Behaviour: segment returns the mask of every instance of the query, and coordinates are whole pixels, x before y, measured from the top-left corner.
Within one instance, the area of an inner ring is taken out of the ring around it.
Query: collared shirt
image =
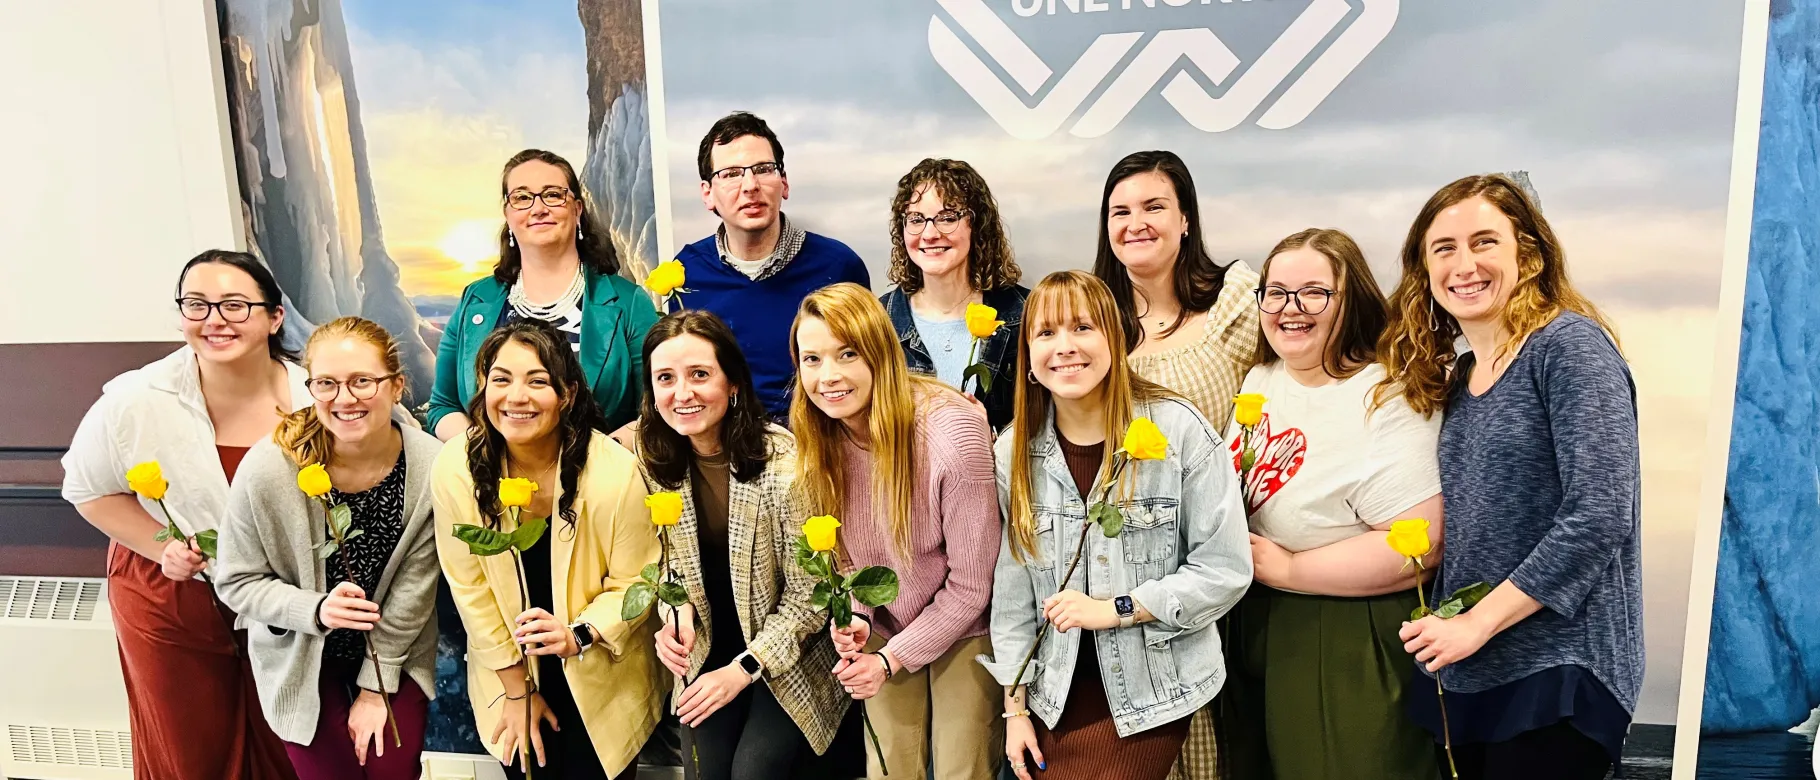
[[[801,250],[806,237],[806,232],[792,224],[786,215],[779,214],[780,228],[777,244],[769,256],[755,260],[744,260],[730,253],[726,237],[726,228],[724,224],[716,230],[715,245],[720,258],[731,267],[755,281],[764,279],[776,273],[789,264]]]

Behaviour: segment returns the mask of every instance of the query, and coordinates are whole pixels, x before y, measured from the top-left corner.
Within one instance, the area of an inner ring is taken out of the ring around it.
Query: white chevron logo
[[[1226,131],[1243,123],[1349,14],[1352,0],[1313,0],[1275,42],[1227,87],[1242,62],[1211,29],[1203,28],[1159,30],[1077,119],[1068,132],[1082,138],[1100,137],[1114,129],[1141,99],[1172,73],[1160,93],[1192,126],[1207,132]],[[1002,127],[1017,139],[1041,139],[1057,131],[1144,37],[1144,32],[1102,33],[1057,80],[1052,69],[981,0],[937,0],[953,20],[1024,93],[1015,93],[939,16],[931,16],[927,37],[933,59]],[[1399,0],[1356,0],[1363,8],[1357,19],[1328,46],[1256,121],[1258,127],[1284,129],[1302,122],[1387,36],[1398,16]],[[1177,63],[1184,57],[1216,85],[1227,86],[1224,95],[1214,98]],[[1025,102],[1047,86],[1048,92],[1032,107]]]

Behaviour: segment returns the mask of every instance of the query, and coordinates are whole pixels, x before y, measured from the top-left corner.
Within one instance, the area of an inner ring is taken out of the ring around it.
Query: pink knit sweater
[[[885,648],[908,670],[915,671],[937,659],[962,639],[986,635],[993,576],[1001,538],[991,434],[984,412],[957,396],[919,401],[916,424],[911,564],[897,560],[888,524],[875,517],[872,503],[874,462],[870,453],[849,441],[844,445],[843,460],[847,499],[840,532],[851,566],[888,565],[900,575],[900,592],[895,602],[872,611],[872,628],[888,641]]]

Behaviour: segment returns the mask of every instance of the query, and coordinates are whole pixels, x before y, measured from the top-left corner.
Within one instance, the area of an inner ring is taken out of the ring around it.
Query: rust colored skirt
[[[135,780],[296,780],[282,741],[275,735],[263,717],[247,655],[245,633],[232,630],[234,614],[220,603],[207,583],[195,580],[178,582],[164,576],[159,564],[117,544],[109,546],[108,597],[114,620],[129,708]]]
[[[1122,738],[1118,735],[1110,711],[1091,637],[1083,637],[1068,697],[1056,727],[1051,730],[1038,719],[1035,724],[1038,745],[1048,768],[1026,767],[1031,777],[1052,780],[1075,778],[1082,780],[1164,780],[1180,754],[1188,732],[1189,716]]]

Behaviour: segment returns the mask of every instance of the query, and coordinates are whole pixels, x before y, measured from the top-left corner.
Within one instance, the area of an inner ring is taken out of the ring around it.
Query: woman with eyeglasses
[[[445,326],[436,359],[436,374],[426,422],[431,430],[445,442],[468,430],[473,422],[463,409],[477,392],[473,367],[482,340],[497,327],[525,319],[547,322],[561,332],[579,360],[608,431],[636,419],[642,375],[640,346],[657,315],[649,298],[634,283],[618,275],[620,263],[610,239],[589,210],[583,187],[568,160],[548,151],[528,149],[513,156],[505,165],[501,179],[502,212],[506,222],[500,233],[499,259],[492,275],[468,284]]]
[[[880,297],[897,333],[910,370],[932,375],[982,402],[993,430],[1004,429],[1012,420],[1016,347],[1027,289],[1018,283],[1022,273],[1014,259],[995,199],[982,177],[965,161],[925,158],[899,180],[890,211],[892,252],[889,274],[896,287]],[[972,303],[992,307],[1003,325],[972,354],[973,339],[964,316]],[[963,376],[970,355],[990,370],[989,389]]]
[[[1094,272],[1110,289],[1121,313],[1131,369],[1143,379],[1165,387],[1193,403],[1219,431],[1232,418],[1233,398],[1255,357],[1258,330],[1253,293],[1259,277],[1241,261],[1219,266],[1206,250],[1196,187],[1185,163],[1171,151],[1143,151],[1123,157],[1107,175],[1101,201],[1100,238]],[[1210,708],[1195,715],[1179,768],[1187,780],[1213,780],[1219,773],[1214,717]]]
[[[442,444],[419,429],[399,404],[405,385],[396,343],[382,327],[360,317],[343,317],[316,329],[305,349],[312,405],[290,415],[270,440],[251,449],[232,491],[220,542],[219,590],[223,601],[251,622],[249,653],[266,717],[285,745],[300,780],[413,780],[420,771],[429,698],[434,695],[437,631],[434,604],[439,575],[431,516],[430,470]],[[324,505],[299,489],[300,470],[320,464],[333,482],[325,502],[349,508],[349,528],[338,545],[328,530]],[[394,714],[397,732],[388,728],[388,711]]]
[[[210,249],[190,260],[179,275],[176,306],[185,345],[166,357],[111,380],[82,421],[63,460],[63,497],[111,540],[107,564],[108,598],[118,640],[132,734],[134,775],[141,780],[294,778],[283,743],[265,722],[245,653],[246,633],[234,629],[235,615],[218,601],[204,573],[209,566],[195,537],[220,527],[238,464],[251,446],[270,436],[285,414],[310,404],[305,372],[282,346],[285,314],[276,280],[259,260],[246,253]],[[158,462],[168,485],[162,504],[134,494],[125,477],[128,469],[145,462]],[[161,539],[168,522],[184,537]]]
[[[1404,712],[1404,687],[1415,674],[1397,634],[1419,602],[1413,584],[1439,563],[1443,518],[1437,448],[1441,418],[1418,415],[1401,396],[1374,398],[1386,372],[1376,360],[1376,344],[1388,321],[1388,307],[1357,244],[1340,230],[1309,229],[1282,239],[1265,259],[1257,301],[1262,331],[1257,365],[1247,374],[1242,390],[1267,397],[1251,440],[1255,459],[1244,484],[1255,583],[1228,619],[1230,672],[1225,690],[1226,763],[1234,780],[1322,780],[1437,777],[1432,741]],[[1418,573],[1385,542],[1393,521],[1426,518],[1434,547]],[[1244,438],[1236,423],[1227,430],[1228,467],[1241,457]]]

